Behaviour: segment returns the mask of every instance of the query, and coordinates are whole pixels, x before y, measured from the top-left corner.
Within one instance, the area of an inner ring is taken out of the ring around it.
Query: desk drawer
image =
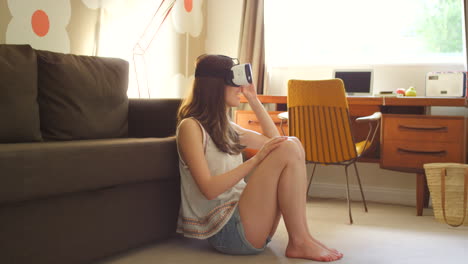
[[[248,129],[259,132],[259,133],[263,133],[259,122],[254,112],[252,111],[243,110],[240,110],[236,111],[235,119],[235,123],[236,123],[242,127]],[[270,111],[272,112],[268,112],[268,113],[277,127],[279,132],[280,132],[280,135],[283,135],[280,128],[281,121],[278,117],[278,114],[283,112],[285,111]],[[287,121],[284,121],[282,126],[284,131],[287,136],[288,134],[288,126]]]
[[[390,168],[394,169],[398,168],[403,169],[423,169],[423,164],[437,162],[451,162],[464,163],[463,156],[464,145],[457,143],[429,142],[400,140],[386,140],[382,151],[383,159],[381,165],[382,168]]]
[[[383,134],[384,140],[399,140],[422,141],[453,142],[461,143],[463,136],[464,117],[445,117],[423,116],[414,116],[414,115],[406,117],[403,115],[394,116],[390,115],[384,115],[384,121]]]

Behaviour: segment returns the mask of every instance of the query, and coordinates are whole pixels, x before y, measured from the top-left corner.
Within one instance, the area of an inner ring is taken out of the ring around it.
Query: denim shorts
[[[265,244],[262,248],[255,248],[246,238],[243,226],[241,221],[238,207],[236,207],[235,211],[228,222],[226,224],[218,233],[208,239],[209,244],[213,247],[218,251],[226,254],[235,255],[252,255],[257,254],[263,252],[267,244],[272,240],[268,237]]]

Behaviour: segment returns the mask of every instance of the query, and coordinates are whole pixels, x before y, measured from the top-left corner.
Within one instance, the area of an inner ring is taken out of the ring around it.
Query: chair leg
[[[353,163],[355,170],[358,182],[359,185],[362,198],[364,204],[365,212],[368,212],[367,204],[366,201],[363,190],[362,185],[360,179],[359,173],[358,172],[356,163]]]
[[[316,168],[316,165],[318,164],[314,163],[314,166],[312,171],[311,176],[309,180],[308,186],[306,194],[306,198],[308,196],[310,187],[311,186],[311,182]]]
[[[351,201],[349,187],[348,171],[347,170],[348,166],[345,166],[345,170],[346,180],[347,190],[346,192],[347,196],[348,210],[349,214],[350,224],[353,224],[353,220],[351,210]]]

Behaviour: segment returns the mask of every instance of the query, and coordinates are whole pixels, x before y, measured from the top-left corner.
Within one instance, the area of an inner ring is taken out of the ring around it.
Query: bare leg
[[[253,246],[260,248],[264,245],[267,236],[276,228],[278,217],[278,207],[283,217],[289,236],[289,240],[285,255],[292,258],[302,258],[323,261],[333,261],[341,258],[342,254],[328,249],[311,236],[308,229],[305,212],[306,199],[305,195],[306,183],[306,170],[303,155],[303,151],[293,139],[284,142],[268,156],[264,160],[252,174],[239,202],[239,208],[247,238]]]
[[[271,238],[273,237],[276,231],[279,224],[279,222],[281,218],[281,212],[279,208],[279,206],[278,204],[276,211],[277,212],[276,215],[275,219],[273,223],[273,225],[270,231],[269,236]]]
[[[305,161],[305,152],[302,144],[298,138],[294,137],[290,137],[290,139],[294,141],[298,146],[301,152],[301,159]],[[322,243],[311,236],[310,237],[310,238],[323,247],[327,248],[329,250],[338,255],[342,255],[339,251],[333,248],[329,248],[327,247]],[[310,232],[306,221],[305,223],[305,227],[308,231],[308,234],[310,234]],[[306,202],[307,200],[307,196],[308,194],[306,192]]]

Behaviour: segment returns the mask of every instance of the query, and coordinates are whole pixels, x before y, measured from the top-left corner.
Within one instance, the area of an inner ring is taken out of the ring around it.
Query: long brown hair
[[[192,117],[198,120],[205,129],[219,150],[226,153],[233,154],[238,154],[246,147],[239,143],[239,135],[229,123],[225,99],[225,84],[222,72],[228,70],[233,66],[233,60],[228,57],[220,55],[202,55],[197,60],[195,78],[191,92],[187,98],[182,103],[178,112],[178,123],[187,118]]]

